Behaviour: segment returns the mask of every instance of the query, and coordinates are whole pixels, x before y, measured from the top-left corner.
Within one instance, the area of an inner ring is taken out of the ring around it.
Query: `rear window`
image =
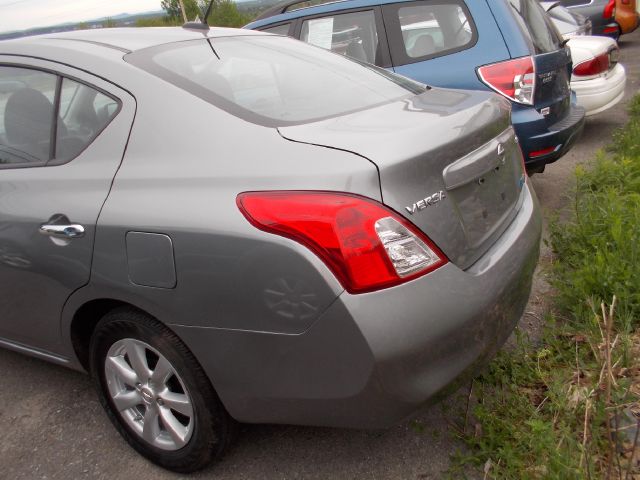
[[[459,4],[453,3],[427,3],[421,2],[412,6],[401,7],[398,11],[398,16],[401,26],[402,36],[406,54],[412,58],[419,58],[445,55],[454,51],[458,51],[473,42],[475,32],[467,14]]]
[[[561,36],[543,9],[536,0],[510,0],[510,3],[515,13],[515,17],[520,23],[524,33],[529,37],[534,47],[536,53],[546,53],[559,50],[562,40]]]
[[[372,107],[425,91],[423,85],[389,73],[374,66],[366,65],[286,37],[266,36],[239,36],[174,43],[142,50],[125,56],[127,61],[237,116],[261,125],[278,126],[310,122]]]

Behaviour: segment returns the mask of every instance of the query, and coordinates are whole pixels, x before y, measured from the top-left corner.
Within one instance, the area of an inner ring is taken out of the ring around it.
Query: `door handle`
[[[57,238],[68,239],[79,238],[84,236],[85,230],[83,226],[78,224],[68,224],[64,225],[50,224],[46,223],[41,225],[39,229],[39,232],[44,235]]]

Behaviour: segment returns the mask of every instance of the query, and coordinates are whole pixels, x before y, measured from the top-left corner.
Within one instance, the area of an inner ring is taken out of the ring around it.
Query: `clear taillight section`
[[[441,259],[434,251],[419,238],[413,234],[404,226],[395,219],[391,217],[386,217],[375,222],[375,230],[389,257],[398,276],[403,278],[414,273],[428,268],[439,263]]]
[[[433,271],[448,262],[445,255],[415,226],[390,209],[371,199],[346,193],[295,191],[269,191],[265,192],[245,192],[237,196],[237,205],[249,222],[257,228],[267,232],[289,238],[309,248],[328,266],[349,293],[363,293],[395,286]]]
[[[483,66],[478,68],[478,74],[482,81],[494,90],[512,100],[524,104],[533,105],[534,101],[535,87],[535,67],[532,57],[524,57]]]

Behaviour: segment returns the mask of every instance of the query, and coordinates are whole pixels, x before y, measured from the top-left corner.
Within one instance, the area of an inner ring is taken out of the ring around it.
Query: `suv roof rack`
[[[291,0],[291,1],[280,3],[268,9],[264,12],[254,19],[254,21],[262,20],[267,18],[285,13],[292,7],[296,5],[307,3],[311,3],[312,4],[299,8],[309,8],[313,6],[322,5],[332,3],[337,3],[345,0]]]

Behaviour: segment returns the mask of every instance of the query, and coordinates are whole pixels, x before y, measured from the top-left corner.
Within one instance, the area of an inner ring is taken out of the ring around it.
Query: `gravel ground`
[[[75,479],[88,478],[175,479],[180,477],[155,467],[137,455],[117,434],[102,411],[89,379],[84,375],[0,349],[0,430],[3,438],[0,444],[0,479]],[[448,422],[460,420],[461,401],[448,400],[445,407],[437,405],[423,412],[414,420],[384,431],[367,431],[256,425],[244,425],[234,446],[223,461],[191,478],[242,479],[325,479],[329,478],[438,479],[449,465],[449,454],[463,447],[449,433]],[[547,217],[549,213],[561,211],[570,201],[572,171],[578,163],[589,161],[597,150],[610,141],[612,132],[626,121],[625,103],[638,89],[640,78],[640,31],[623,37],[621,44],[622,62],[627,68],[628,77],[627,92],[624,102],[604,113],[588,119],[582,139],[567,156],[547,168],[546,173],[533,176],[533,183]],[[521,322],[521,327],[535,332],[541,315],[547,307],[549,288],[545,280],[544,267],[549,261],[549,250],[543,247],[541,265],[537,272],[529,307]]]

